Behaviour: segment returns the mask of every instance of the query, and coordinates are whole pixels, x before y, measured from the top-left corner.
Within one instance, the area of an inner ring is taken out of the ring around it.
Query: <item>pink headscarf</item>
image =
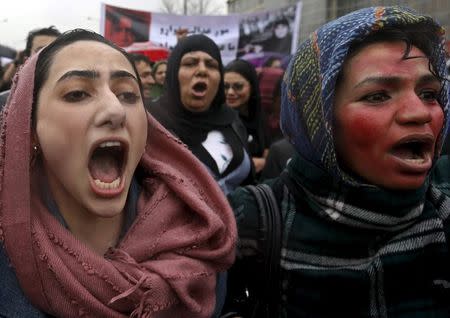
[[[181,142],[171,135],[149,115],[146,151],[139,164],[145,174],[139,199],[136,219],[122,240],[103,256],[97,255],[61,225],[42,202],[32,178],[34,168],[30,168],[32,126],[31,121],[34,76],[38,53],[28,60],[15,78],[8,103],[2,117],[0,147],[0,236],[24,292],[33,304],[45,312],[58,317],[181,317],[210,317],[214,308],[216,274],[227,269],[233,263],[236,237],[236,227],[233,214],[221,190],[202,165]]]

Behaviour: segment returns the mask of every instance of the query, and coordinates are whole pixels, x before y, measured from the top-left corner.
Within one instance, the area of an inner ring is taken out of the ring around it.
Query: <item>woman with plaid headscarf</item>
[[[281,177],[269,183],[277,197],[283,221],[279,289],[271,291],[272,298],[277,300],[275,309],[279,317],[448,317],[450,293],[450,201],[448,188],[431,180],[430,172],[436,168],[448,122],[449,88],[446,78],[442,28],[431,18],[401,7],[372,7],[351,13],[327,24],[317,30],[300,46],[287,69],[282,86],[281,126],[284,133],[296,150],[296,154]],[[243,264],[247,269],[251,261],[261,259],[265,246],[262,240],[264,229],[255,200],[247,189],[239,189],[230,197],[238,221],[240,259],[233,271],[238,273]],[[250,270],[238,278],[249,283],[254,276],[263,273],[257,260]]]

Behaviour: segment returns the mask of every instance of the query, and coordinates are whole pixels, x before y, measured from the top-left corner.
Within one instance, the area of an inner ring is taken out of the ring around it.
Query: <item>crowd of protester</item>
[[[355,11],[319,27],[292,55],[286,70],[278,57],[269,57],[260,68],[240,58],[223,65],[219,46],[207,36],[178,31],[178,42],[166,60],[153,61],[145,55],[129,53],[98,34],[81,28],[61,33],[53,26],[31,30],[24,49],[0,73],[0,317],[450,317],[450,142],[448,137],[450,89],[444,31],[435,19],[403,7],[372,7]],[[251,184],[270,189],[281,221],[275,238],[259,200],[253,194]],[[275,267],[267,267],[268,237],[279,241]],[[267,275],[277,277],[267,304],[260,304]]]

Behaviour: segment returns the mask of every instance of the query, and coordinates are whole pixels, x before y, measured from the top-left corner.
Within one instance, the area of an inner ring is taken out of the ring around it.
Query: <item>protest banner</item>
[[[216,42],[220,49],[224,65],[237,57],[249,60],[257,66],[262,66],[269,58],[285,59],[295,50],[298,40],[302,3],[299,3],[276,9],[253,13],[239,14],[233,14],[222,16],[187,16],[135,10],[113,6],[103,3],[101,7],[101,34],[123,48],[132,45],[132,43],[150,41],[155,44],[170,50],[176,45],[177,39],[175,32],[180,29],[187,29],[189,34],[205,34]]]

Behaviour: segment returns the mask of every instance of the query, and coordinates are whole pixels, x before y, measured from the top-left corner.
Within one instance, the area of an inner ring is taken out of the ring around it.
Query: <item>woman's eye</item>
[[[190,67],[194,66],[196,64],[192,61],[186,61],[182,63],[181,66]]]
[[[390,97],[390,96],[384,92],[379,92],[370,94],[364,96],[361,100],[365,101],[369,103],[378,104],[376,103],[381,103],[391,98]]]
[[[89,97],[89,94],[84,91],[80,90],[75,90],[70,92],[69,92],[64,95],[64,100],[66,100],[68,102],[78,102],[83,100],[88,97]]]
[[[124,92],[117,95],[120,101],[130,104],[135,104],[139,99],[140,97],[141,96],[133,92]]]
[[[219,67],[217,63],[213,62],[208,62],[207,61],[206,66],[213,69],[218,69]]]
[[[438,96],[438,92],[437,92],[434,90],[425,90],[421,92],[420,91],[419,97],[426,102],[434,102],[437,100]]]

